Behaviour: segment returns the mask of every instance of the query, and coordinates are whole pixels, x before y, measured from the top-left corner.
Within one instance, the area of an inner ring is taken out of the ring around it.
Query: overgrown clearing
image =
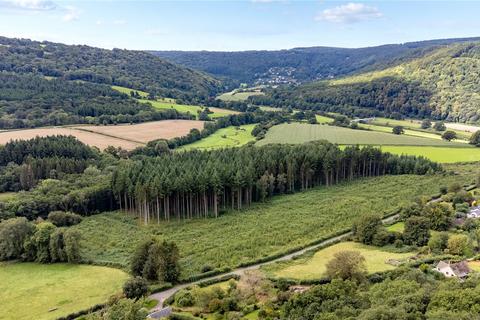
[[[250,124],[237,127],[229,127],[221,129],[217,131],[211,135],[207,137],[190,144],[181,147],[179,150],[184,150],[199,149],[203,150],[214,149],[229,147],[238,147],[243,145],[251,141],[255,141],[255,137],[251,133],[256,124]]]
[[[372,273],[390,270],[396,267],[385,262],[390,259],[403,260],[416,254],[411,252],[405,253],[399,253],[389,252],[379,247],[369,246],[353,242],[342,242],[320,250],[310,257],[265,267],[276,277],[295,279],[318,279],[325,277],[326,267],[327,263],[332,259],[337,252],[344,251],[356,251],[365,257],[365,264],[367,268],[367,272]]]
[[[127,150],[131,150],[144,144],[152,140],[161,139],[169,139],[186,135],[193,128],[202,129],[204,124],[202,121],[186,120],[163,120],[130,125],[128,124],[119,125],[101,126],[89,126],[53,127],[22,130],[16,130],[0,132],[0,144],[4,144],[12,140],[25,140],[34,138],[37,136],[43,137],[57,135],[70,135],[75,137],[82,142],[88,145],[104,149],[109,146],[120,147]]]
[[[182,270],[183,277],[199,273],[202,267],[208,265],[212,267],[232,267],[264,257],[284,252],[322,238],[328,237],[351,226],[352,221],[355,217],[364,213],[387,214],[408,203],[418,195],[431,195],[438,192],[438,187],[456,181],[463,183],[472,181],[471,176],[467,175],[446,175],[418,176],[412,175],[388,176],[365,179],[330,187],[322,187],[300,193],[275,197],[267,203],[258,203],[241,212],[231,211],[215,219],[199,219],[187,221],[171,221],[142,227],[132,216],[118,212],[101,214],[85,218],[82,223],[74,227],[82,233],[83,258],[97,262],[109,262],[126,266],[133,249],[141,240],[153,235],[176,242],[180,249]]]
[[[387,230],[393,232],[398,232],[403,233],[405,225],[404,222],[398,222],[394,224],[387,227]]]
[[[411,146],[382,146],[381,150],[385,152],[389,152],[395,154],[404,154],[409,155],[422,156],[434,161],[441,163],[470,162],[476,161],[480,161],[480,148],[459,148],[455,147],[451,148],[447,147]]]
[[[29,319],[55,319],[90,307],[96,304],[103,303],[112,295],[120,291],[124,281],[128,278],[127,274],[121,270],[97,266],[58,264],[44,265],[33,263],[5,263],[0,265],[0,296],[1,306],[0,319]]]
[[[292,123],[288,124],[283,124],[272,127],[267,133],[264,139],[259,141],[257,145],[263,145],[271,143],[285,143],[296,144],[318,140],[326,140],[333,143],[348,145],[356,144],[369,145],[407,145],[430,146],[465,146],[465,144],[458,143],[426,138],[403,135],[396,135],[387,133],[362,130],[355,130],[341,127],[324,125],[315,125],[300,123]]]
[[[141,102],[146,103],[150,103],[155,109],[164,110],[173,109],[179,112],[184,113],[189,113],[196,116],[205,108],[197,105],[189,105],[177,104],[173,102],[163,101],[155,100],[157,101],[147,100],[140,100]],[[231,110],[224,109],[213,107],[209,107],[209,110],[214,113],[209,114],[209,118],[217,118],[226,116],[232,114],[238,114],[239,112]]]

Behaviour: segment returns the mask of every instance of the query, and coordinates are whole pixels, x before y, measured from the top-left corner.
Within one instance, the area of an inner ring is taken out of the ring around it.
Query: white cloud
[[[81,11],[77,8],[73,6],[65,6],[66,13],[63,15],[62,20],[65,22],[70,22],[78,19],[81,13]]]
[[[115,25],[126,25],[127,23],[127,21],[125,20],[114,20],[113,23]]]
[[[383,15],[378,8],[371,6],[366,5],[362,3],[347,3],[349,4],[342,5],[332,8],[324,10],[315,17],[315,20],[322,21],[337,23],[355,23],[363,21],[377,19],[382,17]]]
[[[53,1],[45,0],[0,0],[0,7],[4,7],[12,9],[20,10],[33,11],[45,11],[57,9],[57,5]]]

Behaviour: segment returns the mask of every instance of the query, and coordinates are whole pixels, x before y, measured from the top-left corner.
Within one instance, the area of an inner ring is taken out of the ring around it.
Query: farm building
[[[475,206],[477,207],[472,207],[467,214],[467,217],[470,218],[480,218],[480,206]]]
[[[434,269],[434,270],[443,274],[444,276],[449,277],[456,277],[461,279],[466,277],[471,271],[467,263],[468,262],[462,261],[457,263],[453,263],[442,261],[440,261]]]

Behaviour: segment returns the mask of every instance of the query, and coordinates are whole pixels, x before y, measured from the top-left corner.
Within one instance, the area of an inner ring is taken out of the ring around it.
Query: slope
[[[291,89],[282,89],[274,90],[264,97],[252,97],[258,103],[275,106],[288,105],[303,109],[310,109],[339,112],[353,116],[379,116],[383,115],[395,117],[406,116],[419,118],[428,117],[457,122],[476,122],[480,120],[480,94],[480,41],[470,43],[454,44],[434,51],[423,57],[381,70],[365,73],[336,80],[321,81],[301,86]]]
[[[150,51],[155,55],[185,66],[204,71],[216,76],[226,78],[238,83],[243,82],[250,84],[272,83],[276,84],[287,83],[302,83],[319,79],[325,79],[347,75],[362,71],[374,70],[420,57],[437,48],[448,44],[467,41],[479,40],[479,37],[469,39],[457,39],[435,40],[354,49],[344,48],[324,47],[296,48],[288,50],[270,51],[218,52],[200,51]]]

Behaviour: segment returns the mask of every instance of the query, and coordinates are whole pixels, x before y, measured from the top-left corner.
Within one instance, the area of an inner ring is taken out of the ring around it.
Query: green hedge
[[[239,280],[240,278],[240,276],[236,274],[228,274],[217,278],[211,279],[201,282],[197,284],[200,287],[205,287],[218,283],[226,281],[233,279],[235,280]]]
[[[91,307],[90,308],[75,312],[65,316],[57,318],[57,320],[73,320],[81,316],[89,314],[105,308],[107,304],[105,303],[101,304],[97,304]]]

